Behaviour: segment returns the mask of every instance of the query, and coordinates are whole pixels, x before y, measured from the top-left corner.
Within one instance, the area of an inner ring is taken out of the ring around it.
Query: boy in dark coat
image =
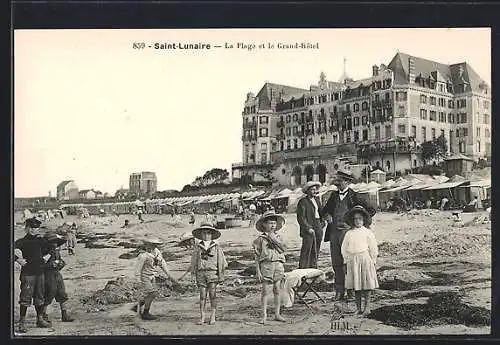
[[[25,225],[26,235],[22,238],[15,241],[14,248],[14,254],[15,260],[21,267],[20,278],[21,284],[19,300],[20,308],[20,316],[18,328],[18,333],[26,333],[25,319],[28,307],[33,303],[37,314],[37,327],[46,328],[51,325],[43,319],[43,313],[45,289],[44,270],[48,252],[50,251],[50,245],[40,234],[40,229],[41,221],[35,218],[26,219]]]

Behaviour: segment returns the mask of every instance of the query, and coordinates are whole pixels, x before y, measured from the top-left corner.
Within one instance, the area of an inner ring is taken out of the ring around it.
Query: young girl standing
[[[353,228],[347,232],[342,243],[341,250],[346,268],[346,272],[345,287],[355,291],[356,304],[358,314],[368,315],[371,310],[371,291],[379,287],[377,278],[375,265],[378,254],[378,249],[376,240],[372,231],[367,228],[371,223],[371,217],[365,208],[359,205],[354,207],[345,215],[345,222]],[[365,301],[363,309],[361,308],[362,302],[362,295],[364,295]]]

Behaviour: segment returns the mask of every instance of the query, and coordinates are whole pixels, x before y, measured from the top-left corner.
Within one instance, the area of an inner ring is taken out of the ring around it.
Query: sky
[[[129,175],[133,172],[155,171],[158,179],[158,190],[179,189],[212,168],[231,169],[231,163],[241,162],[242,111],[247,92],[258,93],[266,81],[304,88],[317,83],[321,72],[325,73],[328,80],[337,81],[342,74],[344,56],[348,75],[355,79],[370,77],[372,64],[388,64],[398,51],[447,64],[466,61],[491,86],[491,32],[489,28],[455,29],[392,29],[267,29],[167,30],[15,30],[14,39],[14,196],[21,197],[55,195],[57,186],[62,180],[73,179],[80,189],[94,189],[113,194],[120,187],[128,188]],[[154,50],[154,43],[174,43],[208,43],[213,46],[208,50]],[[277,43],[319,43],[319,49],[277,49]],[[237,43],[255,45],[254,49],[238,48]],[[133,42],[146,44],[144,49],[133,49]],[[266,49],[258,49],[259,44],[265,44]],[[227,42],[235,48],[224,48]],[[268,48],[268,43],[274,44],[274,49]]]

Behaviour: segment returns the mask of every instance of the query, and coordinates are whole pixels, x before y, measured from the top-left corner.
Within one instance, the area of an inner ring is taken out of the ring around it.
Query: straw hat
[[[348,225],[353,226],[354,226],[353,221],[353,217],[355,213],[361,213],[363,216],[364,220],[364,224],[365,228],[370,226],[372,222],[372,218],[368,212],[364,207],[360,205],[357,205],[347,212],[344,218],[344,220]]]
[[[323,186],[322,185],[320,182],[316,181],[308,181],[302,188],[303,193],[306,194],[309,189],[314,186],[319,187]]]
[[[258,231],[263,232],[264,232],[264,223],[269,219],[278,221],[277,222],[276,232],[277,231],[279,230],[284,226],[285,222],[285,218],[281,215],[275,213],[274,211],[270,210],[271,211],[266,211],[257,221],[255,226]]]
[[[354,178],[353,174],[349,171],[337,171],[336,176],[338,178],[348,181],[353,181],[354,179]]]
[[[61,236],[54,232],[50,231],[45,233],[44,238],[49,242],[56,245],[57,246],[59,246],[65,243],[66,243],[66,239],[62,236]]]
[[[192,233],[193,237],[197,239],[202,240],[201,233],[204,230],[210,230],[212,233],[212,240],[218,239],[221,235],[220,231],[219,231],[211,225],[209,224],[203,223],[205,224],[201,224],[200,227],[197,228],[192,231]]]
[[[158,238],[146,238],[142,240],[145,245],[155,246],[159,246],[163,244],[164,242]]]

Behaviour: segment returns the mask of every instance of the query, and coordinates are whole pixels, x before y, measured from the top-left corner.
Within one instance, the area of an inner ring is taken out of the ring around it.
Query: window
[[[440,131],[440,136],[444,136],[443,137],[445,136],[445,131],[446,130],[442,129]]]
[[[368,130],[364,129],[362,132],[362,139],[363,141],[367,141],[368,139]]]
[[[266,162],[267,164],[267,153],[263,153],[265,152],[261,153],[261,163],[265,164]]]
[[[268,122],[268,116],[261,116],[260,119],[260,123],[263,124],[267,124]]]
[[[484,110],[485,109],[489,109],[490,103],[489,101],[485,100],[483,103]]]
[[[359,121],[360,123],[359,118],[360,117],[355,117],[354,120],[354,126],[359,126]]]
[[[287,141],[287,150],[290,150],[291,148],[291,142],[289,138]]]
[[[435,128],[431,128],[431,133],[432,139],[435,139],[436,137],[436,130]]]
[[[429,98],[429,100],[431,105],[436,105],[436,98],[432,96]]]
[[[292,122],[291,121],[291,115],[287,115],[286,119],[286,123]]]
[[[476,130],[476,136],[480,137],[481,135],[481,131],[480,127],[477,127]]]
[[[464,137],[468,136],[468,128],[462,128],[462,136]]]
[[[275,152],[277,150],[277,146],[276,142],[273,142],[272,145],[272,152]]]
[[[396,100],[399,101],[406,101],[407,99],[407,93],[405,92],[396,92]]]
[[[322,136],[320,138],[320,145],[325,145],[325,138],[326,137]]]
[[[332,142],[334,144],[338,143],[338,137],[335,133],[335,135],[333,135]]]
[[[391,138],[392,136],[391,134],[392,130],[392,126],[390,125],[386,125],[385,128],[385,137],[387,138]]]
[[[359,131],[354,131],[354,142],[358,142],[359,140]]]
[[[312,146],[313,145],[313,141],[312,138],[309,138],[308,141],[308,146]]]
[[[460,99],[462,100],[457,100],[457,108],[465,108],[466,106],[466,100],[464,99]]]
[[[298,130],[298,127],[296,126],[294,126],[292,132],[295,136],[296,135]]]
[[[389,100],[390,98],[390,92],[387,92],[383,95],[385,96],[385,100]]]
[[[261,143],[261,150],[267,150],[267,143]]]
[[[359,104],[357,103],[355,103],[353,107],[354,112],[358,112],[359,110]]]
[[[375,127],[375,140],[379,140],[380,138],[380,127],[376,126],[378,127]]]
[[[424,109],[420,109],[420,119],[425,120],[427,120],[427,110]]]
[[[286,129],[286,135],[289,136],[291,135],[291,129],[292,128],[288,127]]]
[[[426,127],[422,127],[421,132],[422,136],[422,140],[423,142],[427,141],[426,131]]]
[[[349,112],[350,110],[350,104],[346,104],[345,108],[346,106],[346,111]]]
[[[477,141],[477,151],[480,152],[481,152],[481,146],[480,141]]]
[[[420,95],[420,103],[426,104],[427,102],[427,96],[425,95]]]
[[[377,103],[380,99],[380,98],[379,94],[375,94],[375,101],[377,101]]]
[[[416,138],[417,133],[415,132],[417,132],[417,128],[416,126],[412,126],[411,132],[411,136],[414,138]]]
[[[441,107],[446,107],[446,100],[443,98],[439,98],[438,101],[438,105]]]
[[[456,129],[456,137],[460,137],[460,130],[458,129]]]
[[[406,134],[406,126],[403,124],[399,124],[398,127],[398,134]],[[417,128],[414,126],[413,126],[413,127]]]
[[[450,109],[454,108],[454,101],[452,100],[448,100],[448,108],[450,108]]]
[[[294,114],[293,117],[293,121],[297,121],[298,119],[298,114]]]
[[[283,151],[284,149],[284,142],[282,141],[280,141],[280,150]]]
[[[300,146],[301,148],[305,147],[305,140],[306,139],[302,138],[300,140]]]
[[[298,149],[298,141],[299,140],[295,139],[293,141],[293,147],[294,149]]]
[[[449,113],[448,116],[448,123],[453,123],[455,122],[455,118],[453,113]]]
[[[386,167],[389,172],[391,165],[391,164],[389,160],[387,160],[386,163]]]
[[[486,137],[490,137],[490,130],[486,128],[485,131],[485,135]]]
[[[484,114],[483,117],[483,123],[486,124],[490,124],[490,116],[488,114]]]
[[[336,106],[334,106],[333,109],[333,114],[336,115],[338,114],[338,110]]]
[[[266,128],[260,128],[259,131],[260,137],[267,137],[268,135],[268,129]]]
[[[362,110],[368,110],[368,101],[367,103],[366,101],[362,103]]]
[[[446,114],[443,112],[439,112],[439,121],[442,122],[446,122]]]
[[[362,125],[366,125],[368,122],[368,116],[363,116],[362,119]]]
[[[429,114],[430,115],[429,118],[431,121],[436,121],[436,111],[430,111]]]
[[[462,113],[458,115],[460,115],[460,122],[456,122],[459,123],[467,123],[467,115],[466,113]]]
[[[404,117],[405,115],[405,109],[404,105],[399,105],[398,109],[398,113],[399,117]]]

